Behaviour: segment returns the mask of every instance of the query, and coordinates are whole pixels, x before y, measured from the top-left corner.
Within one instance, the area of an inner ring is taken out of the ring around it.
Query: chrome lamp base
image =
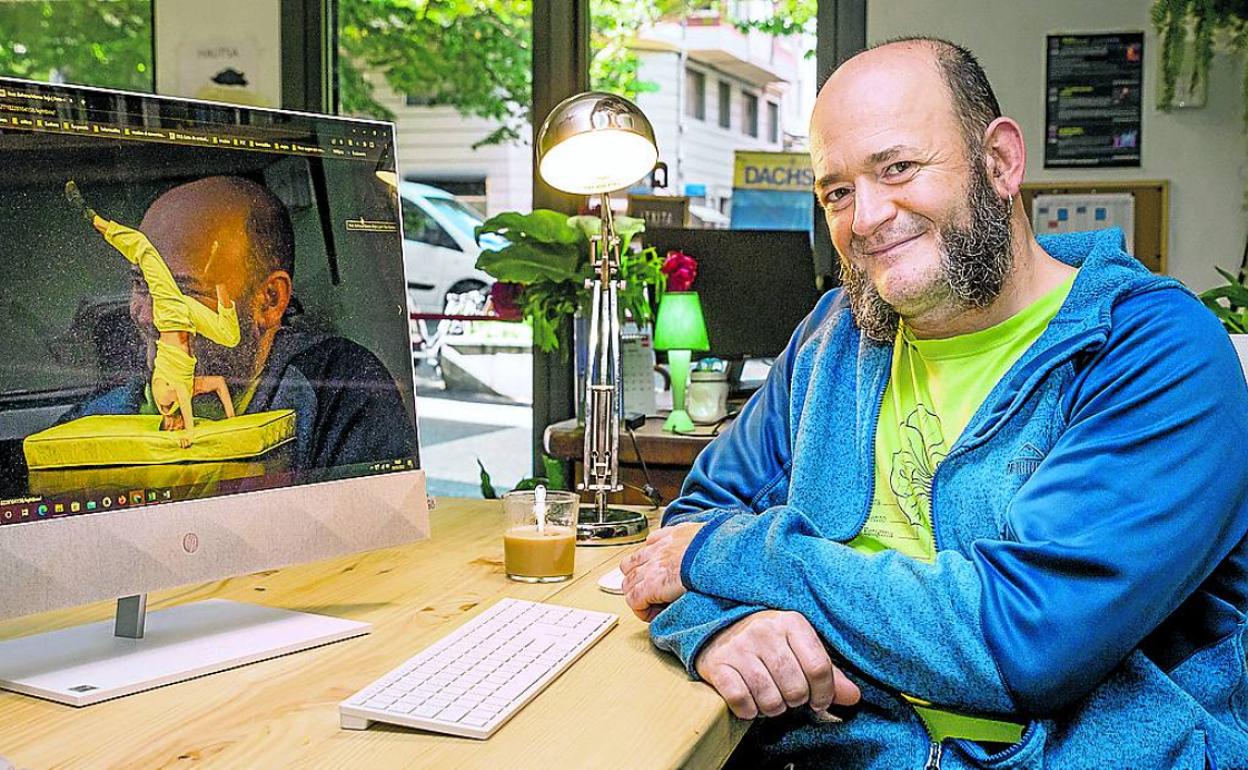
[[[642,512],[614,508],[610,508],[600,511],[593,505],[583,505],[580,510],[577,528],[577,544],[583,546],[612,546],[643,542],[649,534],[648,520]]]

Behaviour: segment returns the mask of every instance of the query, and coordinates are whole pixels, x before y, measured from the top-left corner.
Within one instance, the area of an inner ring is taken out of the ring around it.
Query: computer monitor
[[[817,284],[810,235],[807,231],[771,230],[724,230],[668,228],[649,228],[639,237],[645,245],[655,247],[661,257],[670,251],[679,250],[695,258],[699,265],[693,288],[700,296],[710,347],[708,355],[732,360],[775,357],[783,350],[797,326],[814,307],[821,293]]]
[[[141,598],[148,591],[401,543],[429,535],[424,476],[419,460],[393,132],[390,124],[238,107],[98,89],[0,79],[0,361],[0,589],[0,619],[117,596],[122,635],[139,635]],[[25,637],[0,643],[0,686],[79,704],[367,631],[366,624],[311,616],[311,636],[301,642],[296,613],[206,602],[151,614],[143,644],[127,652],[133,665],[188,669],[130,674],[109,669],[111,640],[84,626],[67,636]],[[198,645],[210,656],[231,648],[224,660],[196,660],[196,638],[233,628],[236,638]],[[177,637],[190,644],[136,664],[133,656]],[[272,642],[255,650],[245,640]]]

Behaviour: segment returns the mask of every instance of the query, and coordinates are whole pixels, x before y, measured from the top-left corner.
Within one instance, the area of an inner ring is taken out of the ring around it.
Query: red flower
[[[491,286],[489,297],[489,302],[496,316],[502,320],[515,321],[522,319],[522,311],[518,301],[524,289],[523,284],[498,281]]]
[[[661,270],[667,277],[667,290],[675,292],[689,291],[697,273],[697,262],[695,258],[680,251],[669,251]]]

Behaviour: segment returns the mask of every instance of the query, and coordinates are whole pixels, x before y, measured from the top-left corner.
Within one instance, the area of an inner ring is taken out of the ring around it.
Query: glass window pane
[[[743,97],[745,113],[744,112],[743,130],[746,134],[752,137],[758,137],[758,98],[755,94],[744,92]]]
[[[686,71],[686,114],[699,120],[704,120],[706,112],[705,107],[705,90],[706,78],[704,73],[691,69]]]
[[[527,112],[531,99],[531,21],[529,0],[483,0],[473,3],[379,2],[375,0],[338,0],[339,82],[342,112],[394,121],[405,234],[404,258],[413,313],[412,331],[422,458],[431,495],[481,496],[479,459],[500,494],[532,474],[532,333],[527,323],[461,320],[485,312],[493,277],[475,268],[480,249],[506,245],[490,235],[478,242],[473,231],[491,215],[532,211],[531,133]]]
[[[668,165],[667,186],[658,189],[647,179],[630,189],[630,213],[645,216],[651,228],[639,238],[666,249],[683,245],[704,250],[693,255],[708,260],[728,254],[737,243],[759,243],[706,232],[674,233],[657,229],[679,223],[691,228],[794,230],[800,237],[813,230],[815,210],[806,135],[816,93],[814,2],[781,0],[692,0],[685,2],[590,0],[595,30],[618,27],[627,18],[632,38],[614,46],[600,45],[594,68],[608,62],[633,74],[626,82],[595,79],[591,86],[633,97],[654,126],[660,160]],[[709,267],[693,282],[693,289],[722,293]],[[778,256],[751,257],[774,261],[772,274],[792,275]],[[767,241],[782,244],[802,241],[785,232]],[[782,347],[792,329],[785,329],[778,345]],[[746,309],[757,316],[758,301]],[[740,291],[744,286],[737,280],[732,289]],[[733,349],[721,341],[722,351]]]
[[[4,39],[0,41],[0,74],[48,82],[69,83],[147,92],[153,91],[152,0],[0,0],[0,26]]]

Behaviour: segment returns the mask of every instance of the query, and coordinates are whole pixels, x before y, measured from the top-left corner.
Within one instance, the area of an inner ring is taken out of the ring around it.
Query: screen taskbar
[[[293,488],[307,484],[414,470],[419,467],[416,458],[398,458],[390,460],[238,478],[214,482],[211,493],[205,494],[203,484],[168,487],[129,487],[44,495],[35,495],[0,501],[0,526],[34,522],[84,514],[109,512],[183,501],[218,498],[225,495],[251,491]]]

